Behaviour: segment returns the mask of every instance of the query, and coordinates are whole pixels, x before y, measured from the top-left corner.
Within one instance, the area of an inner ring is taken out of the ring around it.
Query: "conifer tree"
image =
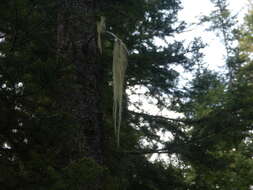
[[[0,187],[7,190],[18,189],[64,190],[89,189],[96,190],[131,189],[160,190],[171,189],[180,190],[205,188],[214,189],[219,178],[229,179],[233,174],[233,170],[241,166],[246,168],[250,149],[244,141],[251,125],[251,108],[246,106],[251,104],[251,91],[249,87],[250,69],[240,70],[236,80],[244,82],[236,84],[233,93],[227,90],[225,81],[217,74],[204,70],[192,81],[189,89],[179,89],[177,83],[179,73],[174,69],[175,65],[180,65],[186,69],[191,70],[199,57],[198,50],[204,46],[196,41],[187,49],[181,41],[169,41],[165,47],[157,47],[154,40],[158,38],[165,40],[184,30],[186,25],[177,21],[176,15],[180,8],[180,1],[170,0],[135,0],[121,1],[111,0],[107,1],[83,0],[46,0],[42,1],[30,0],[5,0],[0,5],[0,95],[0,171]],[[128,48],[128,65],[122,85],[122,117],[120,135],[120,146],[116,146],[116,139],[114,133],[113,108],[113,80],[112,57],[115,34]],[[147,89],[145,94],[155,100],[157,107],[183,113],[185,117],[173,119],[144,112],[140,109],[130,110],[131,101],[124,90],[133,88],[139,86]],[[150,162],[147,157],[153,153],[164,154],[170,157],[177,156],[180,164],[165,163],[158,160]],[[105,17],[106,32],[99,31],[96,24]],[[170,140],[163,140],[157,132],[171,133],[174,137]],[[230,183],[224,180],[217,185],[226,188],[231,187]],[[187,58],[188,53],[196,54],[195,59]],[[246,169],[242,169],[238,177],[245,175]],[[241,186],[246,187],[250,180],[246,179]],[[143,139],[150,143],[146,147]],[[247,93],[242,93],[243,89],[247,89]],[[233,147],[240,151],[233,152]],[[241,95],[246,98],[240,100]],[[165,97],[171,97],[170,101]]]
[[[132,151],[140,151],[141,146],[138,142],[142,136],[139,129],[130,127],[130,123],[138,121],[141,116],[132,112],[127,112],[126,94],[122,105],[124,106],[121,138],[122,144],[121,149],[116,148],[113,134],[112,109],[112,89],[110,85],[112,78],[111,60],[113,39],[105,34],[101,36],[103,54],[100,56],[97,40],[97,31],[96,24],[102,14],[107,20],[108,31],[117,34],[126,44],[130,52],[129,61],[129,69],[126,76],[125,85],[132,86],[143,84],[150,88],[150,94],[160,99],[163,92],[169,92],[173,88],[172,81],[176,78],[175,71],[169,68],[169,64],[175,63],[189,65],[190,61],[184,56],[186,51],[181,43],[170,43],[167,48],[158,50],[154,43],[154,37],[161,37],[172,35],[183,29],[183,25],[173,25],[176,21],[176,13],[180,7],[178,1],[107,1],[109,2],[76,0],[48,1],[12,0],[1,4],[0,31],[2,40],[0,44],[1,60],[1,145],[1,170],[6,172],[1,173],[1,186],[5,189],[104,189],[110,189],[124,187],[131,189],[132,185],[140,182],[145,169],[156,168],[155,164],[148,163],[143,155],[132,156]],[[137,168],[141,162],[146,163],[144,168],[138,171],[139,182],[130,177],[136,173],[134,168],[128,170],[127,166],[133,165]],[[164,180],[158,180],[151,178],[149,188],[169,183]],[[170,171],[163,169],[155,172],[165,172]]]

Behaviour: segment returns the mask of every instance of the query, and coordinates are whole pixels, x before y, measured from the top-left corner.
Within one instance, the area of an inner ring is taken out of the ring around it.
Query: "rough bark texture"
[[[99,64],[99,53],[97,45],[96,20],[95,11],[96,13],[96,0],[60,0],[60,7],[58,15],[58,29],[57,27],[58,52],[62,61],[68,64],[72,68],[70,80],[72,81],[72,85],[62,87],[63,94],[61,101],[61,107],[64,111],[72,116],[77,123],[78,129],[77,135],[73,144],[75,151],[73,154],[71,159],[76,159],[84,157],[89,157],[94,159],[97,163],[102,164],[103,162],[102,149],[102,121],[101,96],[101,89],[100,87],[103,82],[103,70],[101,64]]]

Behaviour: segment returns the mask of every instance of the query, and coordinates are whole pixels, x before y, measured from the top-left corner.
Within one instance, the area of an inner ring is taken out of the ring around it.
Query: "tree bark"
[[[99,164],[103,164],[102,147],[102,123],[103,115],[101,105],[101,86],[103,83],[103,68],[99,61],[99,53],[97,45],[96,16],[97,7],[96,4],[96,0],[59,0],[58,25],[57,31],[58,51],[59,56],[57,61],[62,61],[72,68],[70,80],[72,81],[72,85],[62,87],[62,94],[60,102],[62,110],[72,116],[77,123],[78,127],[78,132],[73,145],[74,150],[71,159],[75,160],[84,157],[88,157],[94,159]]]

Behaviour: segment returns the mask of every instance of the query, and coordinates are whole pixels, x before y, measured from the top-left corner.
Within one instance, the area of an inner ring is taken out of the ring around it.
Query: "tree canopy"
[[[170,189],[179,190],[248,189],[252,186],[253,168],[252,130],[253,118],[253,102],[252,21],[253,13],[251,8],[246,17],[243,26],[237,26],[225,0],[211,1],[216,7],[211,16],[204,16],[201,21],[211,23],[210,31],[220,31],[227,53],[225,62],[228,75],[210,70],[201,64],[202,50],[206,45],[199,39],[192,39],[189,45],[175,37],[188,29],[189,25],[183,21],[178,21],[177,14],[182,8],[181,0],[110,0],[106,1],[92,0],[57,0],[53,1],[23,0],[4,0],[0,5],[0,162],[0,189],[9,190],[17,189],[22,190],[36,189],[45,190],[100,190],[124,190],[165,190]],[[115,71],[112,64],[117,64],[113,50],[120,50],[122,43],[114,47],[115,40],[121,40],[126,51],[128,64],[127,69],[119,67],[117,82],[121,83],[118,92],[120,120],[115,121],[120,124],[119,143],[115,134],[115,122],[113,104],[115,100]],[[156,109],[180,115],[176,117],[161,114],[155,115],[143,109],[146,100],[135,102],[129,97],[140,94],[136,88],[141,89],[142,97],[148,98]],[[192,77],[183,88],[180,79],[183,74],[177,71],[178,66],[191,73]],[[102,17],[104,22],[103,29],[96,28]],[[163,40],[166,46],[157,46],[157,39]],[[159,156],[153,159],[154,154]]]

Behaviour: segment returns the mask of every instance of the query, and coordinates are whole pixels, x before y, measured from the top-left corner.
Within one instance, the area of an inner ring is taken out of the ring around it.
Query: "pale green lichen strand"
[[[101,38],[102,32],[103,34],[106,30],[105,19],[105,17],[101,16],[100,20],[101,21],[97,22],[97,36],[98,34],[97,38],[98,48],[101,54],[102,54],[102,42]]]
[[[114,34],[112,32],[106,31],[105,18],[105,17],[101,16],[100,20],[97,24],[97,40],[99,52],[102,54],[102,43],[101,36],[104,32],[109,34],[115,39],[113,51],[113,66],[112,70],[113,74],[113,111],[114,129],[116,140],[117,145],[119,148],[120,140],[120,131],[122,116],[122,106],[124,87],[124,83],[125,73],[127,65],[128,60],[127,62],[128,51],[125,44]]]
[[[116,138],[117,146],[119,146],[120,142],[120,131],[122,116],[122,106],[124,87],[124,83],[125,73],[128,61],[127,60],[128,51],[125,45],[120,39],[116,39],[114,44],[113,57],[113,90],[114,94],[113,99],[113,108],[114,128]]]

